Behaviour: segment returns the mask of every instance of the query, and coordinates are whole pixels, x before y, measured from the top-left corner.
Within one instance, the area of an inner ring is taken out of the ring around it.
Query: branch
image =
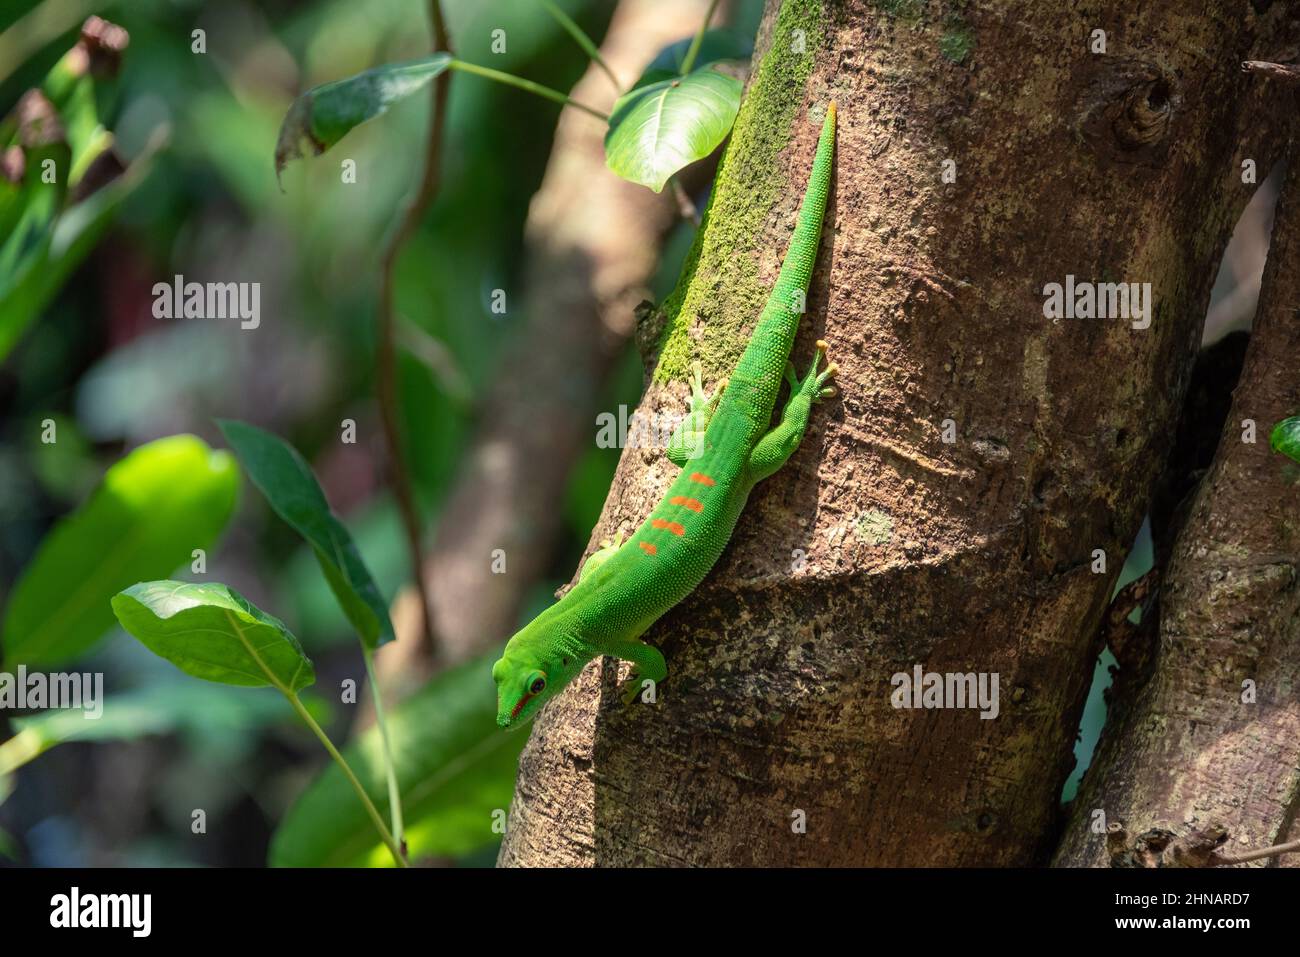
[[[406,537],[412,575],[419,596],[423,641],[431,651],[434,643],[427,590],[422,573],[422,536],[408,467],[400,433],[396,378],[395,318],[393,286],[395,267],[400,250],[416,229],[437,192],[441,178],[441,162],[450,74],[445,72],[435,80],[432,94],[431,115],[422,178],[384,249],[381,261],[378,300],[377,393],[382,423],[390,456],[390,480],[397,500]],[[430,0],[429,7],[434,51],[450,51],[450,42],[439,0]]]
[[[1259,73],[1270,76],[1291,80],[1300,79],[1300,64],[1284,64],[1266,61],[1243,61],[1242,66],[1243,71]]]
[[[1222,866],[1238,864],[1286,853],[1300,852],[1300,839],[1287,843],[1232,856],[1217,854],[1213,855],[1210,862],[1212,866]]]

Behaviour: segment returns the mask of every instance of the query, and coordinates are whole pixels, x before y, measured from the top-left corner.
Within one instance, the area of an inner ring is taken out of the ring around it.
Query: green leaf
[[[481,658],[443,673],[388,715],[388,725],[407,825],[406,836],[412,858],[459,856],[492,844],[499,836],[492,831],[493,812],[509,807],[519,753],[527,735],[501,733],[495,724],[495,689],[489,679],[491,658]],[[269,859],[272,866],[351,866],[391,864],[391,859],[339,769],[331,764],[286,813],[272,841]],[[373,727],[345,750],[345,756],[381,813],[387,802],[380,737]]]
[[[348,531],[330,510],[324,493],[307,463],[294,448],[273,434],[239,421],[219,420],[218,424],[251,480],[265,496],[274,511],[312,546],[325,576],[341,607],[367,648],[372,649],[393,638],[393,629],[385,603]]]
[[[316,156],[333,146],[355,127],[385,112],[394,103],[419,91],[448,68],[453,58],[447,53],[438,53],[418,60],[379,66],[347,78],[318,86],[300,95],[291,105],[281,126],[275,151],[277,177],[291,159],[301,157],[300,141],[308,140]]]
[[[108,469],[101,484],[83,506],[59,522],[47,536],[12,591],[2,626],[5,665],[54,666],[79,656],[99,640],[114,623],[109,599],[135,581],[165,576],[192,559],[192,550],[211,547],[233,513],[238,491],[238,469],[231,454],[214,451],[193,435],[176,435],[141,446]]]
[[[716,63],[696,70],[684,77],[657,75],[662,77],[635,88],[620,98],[614,107],[605,141],[607,166],[621,177],[659,192],[670,177],[686,166],[709,155],[727,136],[735,120],[741,100],[742,84],[737,78],[719,70]]]
[[[314,670],[297,641],[283,623],[252,605],[240,594],[221,583],[187,583],[172,581],[139,582],[112,598],[112,609],[122,626],[148,648],[188,674],[211,681],[249,687],[274,686],[286,693],[294,693],[315,682]]]
[[[68,208],[50,225],[46,223],[35,242],[11,271],[0,270],[0,361],[8,354],[26,328],[45,308],[73,271],[94,247],[113,220],[125,200],[137,190],[151,169],[153,157],[166,138],[160,133],[132,164],[125,173],[77,204]]]
[[[1273,428],[1270,438],[1270,447],[1300,463],[1300,414],[1286,419],[1280,422]]]

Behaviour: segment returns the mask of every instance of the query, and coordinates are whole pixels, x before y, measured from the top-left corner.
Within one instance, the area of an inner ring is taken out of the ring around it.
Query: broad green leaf
[[[1300,414],[1286,419],[1278,423],[1271,432],[1270,445],[1272,449],[1300,462]]]
[[[324,493],[307,463],[294,448],[273,434],[242,422],[220,419],[218,424],[251,480],[265,496],[274,511],[312,545],[325,576],[341,607],[367,648],[372,649],[393,638],[393,629],[386,606],[348,531],[330,510]]]
[[[355,630],[346,617],[327,580],[322,574],[314,549],[301,549],[282,568],[273,606],[294,622],[305,649],[311,654],[316,649],[336,648],[339,644],[357,640]],[[389,496],[380,496],[349,516],[349,528],[382,593],[388,593],[407,577],[409,570],[409,556],[404,547],[405,540],[399,511]]]
[[[317,156],[333,146],[355,127],[385,112],[394,103],[419,91],[449,67],[453,57],[446,53],[437,53],[418,60],[379,66],[347,78],[318,86],[300,95],[291,105],[281,126],[275,151],[275,163],[278,176],[291,159],[301,157],[301,140],[307,139]]]
[[[297,691],[314,683],[314,669],[296,640],[283,623],[252,605],[242,595],[222,583],[139,582],[112,598],[112,608],[123,628],[156,654],[172,662],[185,673],[214,682],[253,687],[272,685],[287,693]]]
[[[714,62],[730,60],[748,60],[752,54],[753,46],[749,38],[739,32],[726,28],[715,28],[705,32],[692,69],[697,70]],[[648,75],[662,70],[675,75],[681,73],[681,68],[693,39],[689,37],[669,45],[660,51],[643,72],[642,78],[633,86],[641,86]],[[652,81],[663,78],[655,75]]]
[[[631,90],[616,102],[605,141],[607,164],[617,175],[660,192],[670,177],[686,166],[709,155],[728,135],[738,112],[742,91],[741,80],[718,69],[716,63],[681,77],[667,76]]]
[[[193,435],[176,435],[141,446],[108,469],[103,480],[84,505],[58,523],[46,537],[12,591],[4,619],[3,644],[5,665],[47,666],[61,664],[87,651],[114,624],[110,601],[116,593],[137,581],[167,576],[192,560],[193,549],[210,549],[232,515],[238,493],[238,470],[232,455],[214,451]]]
[[[501,733],[495,724],[495,690],[489,677],[491,658],[481,658],[444,673],[389,714],[388,725],[406,822],[406,836],[412,859],[458,856],[492,844],[499,837],[492,832],[493,811],[509,807],[518,757],[527,735]],[[269,859],[273,866],[354,866],[391,864],[391,860],[342,773],[332,763],[287,812],[273,838]],[[345,756],[382,814],[388,806],[380,739],[374,727],[345,750]]]

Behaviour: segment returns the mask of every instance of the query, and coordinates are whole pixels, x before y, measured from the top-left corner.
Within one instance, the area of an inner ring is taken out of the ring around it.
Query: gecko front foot
[[[601,541],[601,548],[590,555],[582,567],[579,574],[579,582],[584,580],[605,562],[616,554],[623,543],[624,539],[623,529],[620,527],[613,542],[607,539]]]
[[[690,380],[691,396],[688,402],[688,413],[671,436],[666,452],[667,458],[681,468],[700,454],[703,448],[703,438],[727,384],[726,378],[719,382],[711,393],[704,392],[701,362],[692,362],[692,374]]]
[[[729,381],[725,378],[717,383],[712,393],[706,392],[703,387],[702,374],[702,364],[698,361],[694,361],[691,366],[692,374],[689,382],[691,390],[691,396],[688,404],[690,416],[702,412],[710,417]],[[699,424],[697,428],[707,427],[707,421]]]
[[[667,667],[661,652],[656,648],[638,640],[632,640],[611,649],[611,653],[631,663],[632,669],[627,680],[627,685],[622,689],[621,696],[624,704],[629,705],[638,699],[645,689],[644,685],[645,681],[661,682],[667,675]]]
[[[642,676],[634,672],[628,678],[625,690],[621,694],[622,705],[629,706],[633,704],[638,700],[644,689]]]

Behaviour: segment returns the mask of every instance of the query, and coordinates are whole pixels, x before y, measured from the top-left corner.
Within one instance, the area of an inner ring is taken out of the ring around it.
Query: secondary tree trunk
[[[1006,13],[1000,6],[769,0],[751,81],[700,236],[677,292],[663,305],[657,362],[642,412],[680,412],[689,360],[700,357],[711,381],[730,372],[780,264],[808,173],[820,115],[833,98],[842,117],[832,206],[795,363],[806,366],[815,337],[829,340],[844,397],[816,409],[807,439],[790,464],[756,491],[728,549],[707,581],[647,635],[670,663],[656,705],[620,705],[611,662],[596,662],[538,718],[523,758],[500,862],[525,865],[732,864],[1002,865],[1045,862],[1056,839],[1058,800],[1097,649],[1097,622],[1139,524],[1178,412],[1219,252],[1249,192],[1238,175],[1244,157],[1267,169],[1274,157],[1257,87],[1238,65],[1283,30],[1283,5],[1209,0],[1193,9],[1178,0]],[[1044,319],[1044,288],[1070,276],[1081,281],[1151,283],[1150,327],[1119,319]],[[891,707],[892,675],[924,671],[997,674],[998,717],[985,721],[975,709],[904,710]],[[674,472],[662,454],[634,448],[625,453],[594,542],[641,521]],[[1093,572],[1096,549],[1105,551],[1105,572]]]
[[[1300,408],[1300,159],[1293,147],[1276,218],[1258,310],[1242,374],[1213,465],[1196,492],[1161,587],[1159,642],[1149,683],[1142,672],[1118,675],[1105,732],[1078,798],[1057,859],[1059,864],[1137,866],[1207,863],[1220,843],[1223,855],[1235,855],[1286,842],[1300,806],[1300,498],[1296,467],[1269,447],[1268,430]],[[1294,111],[1294,100],[1276,89],[1282,109]]]

